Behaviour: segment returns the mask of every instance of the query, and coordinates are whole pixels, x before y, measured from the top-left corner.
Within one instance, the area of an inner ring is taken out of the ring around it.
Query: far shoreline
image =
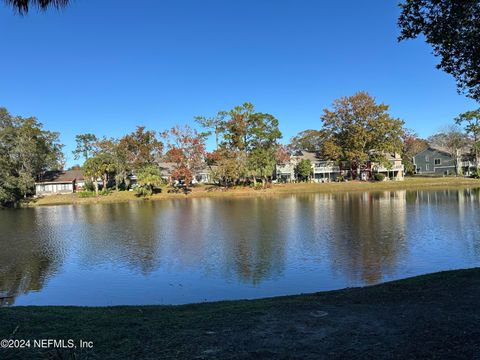
[[[408,190],[449,190],[463,188],[471,188],[480,187],[480,179],[457,177],[444,177],[440,178],[426,177],[406,177],[404,181],[364,182],[360,181],[321,183],[302,183],[272,184],[269,188],[258,190],[248,187],[238,187],[230,189],[223,189],[214,185],[200,185],[193,188],[190,194],[167,193],[167,188],[162,189],[162,192],[148,197],[137,197],[133,191],[114,191],[110,194],[96,197],[80,198],[76,193],[68,194],[51,195],[25,201],[21,207],[32,207],[58,205],[97,204],[109,204],[136,201],[153,201],[196,198],[234,198],[257,197],[267,197],[281,195],[294,195],[324,193],[357,192],[374,192]]]

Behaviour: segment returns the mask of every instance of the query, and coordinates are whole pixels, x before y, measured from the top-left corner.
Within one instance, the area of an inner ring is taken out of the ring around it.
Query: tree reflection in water
[[[268,296],[323,290],[367,284],[439,270],[477,265],[480,257],[480,226],[477,216],[480,205],[479,189],[313,194],[234,199],[194,199],[134,202],[121,204],[50,207],[0,211],[0,296],[3,305],[19,303],[94,305],[167,303],[181,303],[197,301]]]

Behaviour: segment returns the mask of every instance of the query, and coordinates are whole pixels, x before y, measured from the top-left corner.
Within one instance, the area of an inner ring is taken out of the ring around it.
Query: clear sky
[[[62,11],[32,12],[22,18],[0,3],[0,104],[16,115],[35,116],[50,130],[60,131],[69,166],[74,163],[71,153],[76,134],[90,132],[100,135],[119,136],[131,131],[139,124],[160,131],[177,123],[193,125],[194,115],[211,115],[247,101],[253,103],[259,111],[271,113],[279,119],[285,142],[299,131],[310,128],[319,128],[322,109],[329,106],[335,98],[364,90],[390,106],[391,114],[404,120],[407,127],[426,137],[451,122],[458,113],[478,107],[476,103],[457,93],[453,78],[434,67],[438,60],[432,56],[430,47],[420,40],[397,43],[398,30],[396,24],[399,11],[396,0],[340,0],[330,1],[308,0],[74,0],[72,5]]]

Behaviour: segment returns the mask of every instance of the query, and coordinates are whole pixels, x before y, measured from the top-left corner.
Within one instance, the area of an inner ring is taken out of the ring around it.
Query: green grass
[[[273,196],[281,194],[320,193],[352,192],[359,191],[384,191],[407,190],[450,189],[454,189],[464,187],[480,187],[480,180],[467,178],[445,178],[406,178],[405,181],[361,182],[356,181],[337,183],[319,183],[275,184],[270,188],[262,190],[258,190],[248,187],[240,187],[223,191],[219,188],[212,186],[200,186],[193,188],[193,191],[187,195],[180,193],[167,193],[165,189],[161,193],[153,195],[147,198],[138,197],[133,191],[113,191],[103,196],[95,197],[83,197],[76,194],[70,194],[46,196],[29,202],[26,206],[104,203],[112,203],[132,201],[146,201],[170,199],[174,198],[219,197],[240,197]]]
[[[63,358],[88,359],[336,359],[427,359],[478,358],[480,353],[480,309],[477,302],[480,297],[480,268],[439,273],[363,288],[354,288],[329,292],[246,301],[219,302],[178,306],[147,306],[92,308],[70,307],[17,307],[0,309],[0,338],[33,339],[80,339],[94,341],[94,348],[55,352],[51,350],[26,349],[18,350],[0,350],[0,359],[59,359]]]

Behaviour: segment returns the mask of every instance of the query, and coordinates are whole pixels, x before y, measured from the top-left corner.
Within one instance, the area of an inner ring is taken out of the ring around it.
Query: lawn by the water
[[[432,274],[374,286],[313,294],[246,301],[235,301],[176,306],[153,306],[94,308],[62,307],[16,307],[0,309],[0,339],[67,339],[93,341],[93,349],[52,350],[38,349],[0,350],[0,359],[313,359],[480,359],[480,268]]]
[[[415,178],[408,177],[403,181],[365,182],[360,181],[321,183],[306,183],[274,184],[269,188],[261,190],[257,190],[247,187],[238,187],[226,190],[216,186],[204,185],[193,188],[191,193],[187,195],[183,194],[168,193],[166,187],[162,193],[156,194],[146,199],[136,196],[134,192],[130,191],[115,191],[105,196],[82,198],[75,194],[56,195],[46,196],[26,203],[26,206],[57,205],[70,204],[111,203],[133,201],[145,201],[181,198],[216,197],[225,197],[272,196],[280,194],[325,193],[332,193],[362,191],[384,191],[407,190],[452,189],[470,187],[480,187],[480,180],[460,177],[430,178],[415,177]]]

